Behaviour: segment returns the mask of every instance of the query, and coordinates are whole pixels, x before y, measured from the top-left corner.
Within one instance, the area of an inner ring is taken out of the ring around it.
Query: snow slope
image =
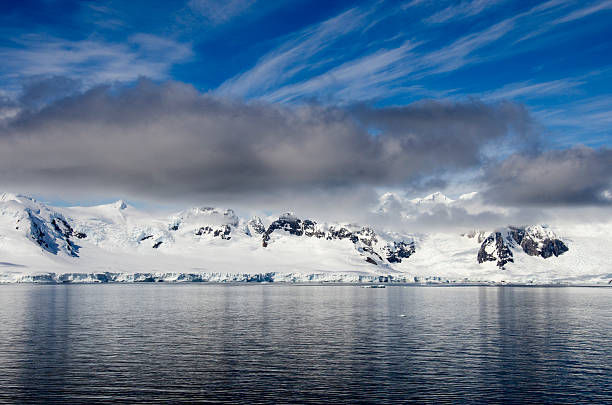
[[[492,261],[479,263],[477,259],[484,240],[491,232],[475,232],[465,235],[438,232],[429,234],[394,233],[352,224],[321,223],[289,214],[268,218],[240,218],[231,210],[206,207],[189,209],[169,216],[155,216],[138,210],[122,201],[111,204],[89,207],[51,207],[25,196],[0,194],[0,282],[38,282],[175,281],[332,281],[355,282],[388,280],[408,282],[459,282],[608,283],[612,278],[612,256],[606,246],[611,246],[609,227],[591,228],[547,229],[552,238],[560,238],[569,249],[557,257],[530,256],[518,246],[511,246],[514,261],[501,268]],[[451,199],[437,193],[414,202],[419,205],[454,203]],[[393,195],[386,199],[393,203]]]

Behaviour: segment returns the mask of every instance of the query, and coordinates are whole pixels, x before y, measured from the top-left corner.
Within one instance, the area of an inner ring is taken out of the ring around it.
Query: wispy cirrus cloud
[[[468,32],[449,42],[440,44],[429,38],[418,38],[418,32],[406,32],[389,43],[379,41],[382,47],[362,46],[361,52],[351,52],[351,47],[357,46],[351,41],[360,30],[372,26],[372,21],[384,21],[389,15],[378,15],[375,8],[365,11],[356,7],[322,23],[291,35],[275,49],[263,55],[253,67],[225,81],[215,90],[220,94],[279,102],[291,102],[313,98],[328,102],[351,102],[389,98],[422,87],[423,80],[431,80],[436,75],[453,73],[466,67],[499,60],[546,45],[546,39],[522,48],[514,45],[526,38],[539,35],[539,31],[565,20],[581,18],[606,9],[608,1],[581,8],[579,3],[550,0],[496,21],[476,31]],[[504,1],[492,2],[473,0],[446,7],[424,20],[428,23],[434,21],[441,25],[475,15],[501,5]],[[510,97],[525,95],[530,91],[540,94],[574,88],[582,84],[577,82],[550,80],[546,83],[517,82],[515,87],[509,87],[484,95],[491,98]],[[413,9],[434,4],[422,1],[406,3],[402,9]],[[345,51],[330,57],[324,54],[332,45]],[[346,36],[348,44],[337,40]],[[432,90],[432,94],[439,94],[443,89]],[[497,45],[495,53],[490,51],[492,45]]]
[[[257,0],[190,0],[187,5],[195,12],[203,16],[210,24],[219,25],[227,22],[233,18],[238,16],[246,12],[254,6],[257,2]]]
[[[233,96],[256,97],[266,93],[282,85],[298,74],[312,68],[311,59],[322,52],[342,37],[360,28],[365,22],[370,12],[356,8],[352,8],[332,18],[291,35],[280,46],[261,57],[254,67],[222,83],[216,91],[220,94]]]
[[[532,109],[533,116],[549,128],[555,128],[549,140],[558,146],[567,147],[579,143],[586,143],[590,145],[597,146],[609,144],[611,136],[610,129],[612,122],[612,97],[607,95],[582,98],[558,105]]]
[[[381,50],[374,53],[338,66],[325,73],[303,82],[284,86],[263,96],[264,100],[275,102],[290,102],[307,94],[328,94],[333,93],[333,97],[336,102],[354,102],[355,100],[374,99],[384,94],[388,96],[399,89],[392,88],[393,80],[401,78],[414,68],[405,62],[417,44],[406,42],[399,47],[387,50]]]
[[[348,34],[359,26],[353,14],[360,15],[362,20],[367,16],[353,9],[325,22],[325,26],[318,26],[299,35],[300,40],[307,38],[298,45],[293,41],[284,44],[278,49],[267,54],[251,69],[223,83],[216,91],[221,94],[279,102],[289,102],[314,96],[320,99],[332,95],[335,102],[350,102],[375,99],[383,94],[389,96],[395,92],[413,88],[413,84],[406,81],[455,70],[479,60],[478,56],[474,55],[475,51],[494,42],[509,32],[513,27],[513,20],[505,20],[482,31],[467,35],[439,49],[427,52],[417,50],[422,42],[406,41],[395,48],[379,49],[358,58],[349,60],[302,81],[294,81],[300,72],[308,68],[310,59],[318,52],[331,44],[327,31],[338,30],[338,34]],[[347,18],[352,21],[352,25],[346,26],[342,21]]]
[[[553,25],[564,23],[580,19],[588,16],[598,12],[612,9],[612,0],[604,0],[606,1],[597,2],[590,4],[585,7],[580,8],[573,11],[563,17],[557,19],[552,22]]]
[[[531,11],[520,16],[540,15],[540,17],[547,14],[554,16],[543,21],[540,19],[533,19],[533,28],[527,33],[513,42],[516,44],[540,36],[545,33],[550,31],[559,25],[572,21],[587,17],[598,12],[612,9],[612,0],[607,0],[591,3],[585,6],[583,2],[574,2],[555,0],[551,0],[541,5],[534,7]],[[564,15],[559,15],[560,10],[564,12]],[[565,11],[569,8],[572,11]],[[578,4],[578,8],[574,7]]]
[[[577,91],[577,88],[586,83],[585,77],[581,76],[574,78],[566,78],[548,81],[539,82],[529,81],[516,82],[508,84],[496,90],[482,94],[483,99],[488,100],[492,100],[526,98],[528,99],[551,96],[552,95],[566,94]]]
[[[494,7],[506,0],[471,0],[469,1],[463,1],[458,4],[451,5],[437,12],[425,19],[425,22],[435,24],[443,23],[464,18],[475,16],[492,7]]]
[[[188,60],[193,55],[190,44],[178,43],[171,39],[148,34],[137,33],[130,36],[126,42],[117,43],[94,39],[79,40],[75,41],[58,38],[51,38],[41,35],[29,35],[14,39],[12,47],[0,48],[0,57],[4,62],[0,79],[6,87],[18,88],[20,80],[32,76],[69,76],[89,85],[103,82],[122,81],[132,81],[143,75],[155,79],[167,78],[171,67],[176,63]]]

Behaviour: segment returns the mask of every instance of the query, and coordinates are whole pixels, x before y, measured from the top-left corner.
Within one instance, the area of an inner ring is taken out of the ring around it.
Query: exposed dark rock
[[[196,233],[194,233],[198,236],[201,236],[205,234],[209,234],[212,233],[213,229],[211,227],[207,226],[203,227],[200,227]]]
[[[214,230],[213,236],[216,237],[220,237],[225,240],[229,240],[232,238],[229,236],[231,232],[231,227],[228,225],[223,225],[223,226]]]
[[[272,223],[267,229],[266,234],[270,234],[276,230],[282,230],[292,235],[298,236],[302,236],[304,232],[303,229],[301,220],[290,214],[284,214],[277,220]]]
[[[253,217],[248,223],[249,230],[250,229],[257,234],[262,234],[266,231],[265,227],[262,222],[262,220],[258,217]]]
[[[222,225],[222,226],[215,228],[208,226],[200,227],[195,234],[198,236],[206,235],[207,234],[211,234],[215,237],[219,237],[225,240],[230,240],[231,238],[230,234],[232,229],[230,225]]]
[[[312,221],[306,218],[303,222],[304,235],[308,236],[309,237],[324,238],[325,236],[325,232],[320,230],[316,230],[316,222]]]
[[[501,232],[495,232],[490,235],[484,240],[478,253],[478,262],[481,263],[488,261],[497,261],[497,266],[503,269],[506,264],[510,262],[514,262],[512,252],[505,242]]]
[[[381,263],[385,260],[374,248],[378,241],[378,237],[373,229],[365,227],[356,230],[352,230],[346,226],[331,226],[325,231],[318,227],[316,222],[308,219],[302,220],[291,214],[285,214],[275,221],[274,221],[262,235],[262,246],[267,248],[273,232],[281,230],[295,236],[303,236],[320,238],[324,238],[328,240],[350,240],[361,254],[366,255],[374,264],[378,264],[375,259],[376,257]],[[394,244],[389,246],[384,250],[388,262],[393,263],[401,262],[401,258],[407,258],[415,252],[415,248],[414,243],[394,242]]]
[[[341,227],[338,229],[333,226],[329,228],[329,232],[327,238],[328,240],[335,239],[340,239],[340,240],[348,238],[352,240],[354,242],[358,240],[358,237],[354,236],[352,232],[346,228],[345,227]]]
[[[41,248],[55,255],[59,254],[61,247],[61,241],[65,242],[65,248],[68,254],[74,257],[78,257],[79,246],[72,242],[71,237],[76,234],[73,229],[65,219],[58,217],[52,218],[50,225],[38,216],[38,210],[36,213],[29,209],[26,210],[30,224],[30,236]]]
[[[140,241],[143,241],[149,239],[153,237],[153,235],[147,235],[142,237],[141,236]]]
[[[402,241],[398,242],[394,241],[392,245],[388,245],[382,249],[386,252],[386,259],[391,263],[401,263],[402,259],[410,257],[416,251],[414,243],[407,243]]]
[[[370,257],[368,257],[364,260],[367,262],[372,264],[377,265],[378,263]]]
[[[152,247],[152,248],[156,249],[160,247],[162,245],[163,241],[159,241],[155,243]]]
[[[74,237],[81,239],[86,238],[86,234],[79,232],[75,232],[71,225],[62,217],[55,217],[51,219],[51,223],[54,230],[59,234],[60,238],[65,240],[67,249],[72,256],[78,257],[78,252],[81,247],[77,245],[69,238]]]
[[[556,239],[552,240],[548,239],[543,242],[543,246],[541,250],[540,254],[543,258],[547,258],[553,256],[557,257],[562,254],[569,250],[567,246],[560,240]]]
[[[263,234],[262,237],[263,241],[262,246],[267,247],[270,236],[274,231],[281,230],[289,233],[290,235],[301,236],[304,234],[303,226],[302,225],[302,221],[291,214],[288,213],[283,215],[277,220],[273,222]]]
[[[509,227],[507,233],[498,232],[492,233],[484,240],[478,253],[478,262],[482,263],[486,261],[497,261],[497,266],[503,268],[506,263],[513,262],[511,248],[519,247],[527,254],[531,256],[539,256],[543,258],[548,258],[552,256],[558,256],[569,250],[568,247],[560,240],[554,237],[554,235],[544,227],[529,227],[525,228]]]

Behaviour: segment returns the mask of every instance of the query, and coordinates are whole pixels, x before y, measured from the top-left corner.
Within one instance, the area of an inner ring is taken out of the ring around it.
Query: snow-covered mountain
[[[168,216],[155,216],[138,210],[122,201],[93,207],[52,207],[28,197],[4,193],[0,195],[0,282],[29,281],[65,282],[72,281],[369,281],[390,280],[408,282],[572,282],[607,283],[612,277],[608,252],[593,256],[589,238],[560,234],[545,226],[511,227],[489,231],[476,231],[465,233],[399,233],[356,224],[320,222],[289,213],[267,218],[240,218],[232,209],[193,208]],[[438,192],[410,202],[415,205],[454,204],[453,200]],[[395,202],[396,196],[389,194],[381,196],[381,211]]]
[[[440,192],[435,192],[422,198],[418,198],[410,200],[413,203],[418,205],[433,204],[449,204],[455,201]]]
[[[498,230],[485,237],[482,233],[477,233],[469,234],[468,237],[477,237],[482,244],[478,253],[478,262],[483,263],[488,261],[492,261],[496,262],[497,266],[504,270],[506,264],[514,262],[513,255],[513,251],[519,248],[525,253],[531,256],[539,256],[543,258],[557,257],[568,251],[568,247],[546,226],[533,226],[522,228],[512,227],[502,230]]]

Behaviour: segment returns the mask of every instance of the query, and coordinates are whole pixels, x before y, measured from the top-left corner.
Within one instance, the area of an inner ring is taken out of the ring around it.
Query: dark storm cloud
[[[291,107],[267,104],[244,104],[201,93],[189,86],[174,82],[157,85],[145,79],[133,86],[115,87],[102,86],[55,101],[41,109],[24,109],[14,118],[6,119],[0,131],[0,183],[6,187],[21,189],[25,186],[44,191],[59,189],[74,193],[100,192],[133,196],[172,199],[213,194],[235,196],[291,190],[325,189],[362,186],[406,185],[449,170],[468,169],[482,164],[482,148],[514,134],[527,134],[530,120],[524,108],[512,103],[488,105],[474,101],[465,103],[425,102],[399,108],[378,108],[363,106],[345,109],[310,105]],[[34,101],[49,96],[45,86],[33,93]]]
[[[564,150],[551,150],[535,156],[528,156],[516,154],[511,156],[499,164],[488,169],[484,178],[489,187],[486,194],[489,199],[497,203],[506,205],[545,204],[566,205],[589,204],[599,204],[612,202],[610,191],[612,187],[612,150],[604,148],[594,149],[583,146],[579,146]]]
[[[481,163],[482,157],[479,153],[485,145],[513,135],[520,139],[522,144],[533,143],[537,138],[531,137],[533,130],[533,123],[527,111],[521,105],[509,102],[490,105],[475,101],[460,103],[425,101],[406,106],[377,109],[367,108],[355,108],[358,117],[377,130],[381,131],[389,137],[401,140],[402,151],[412,151],[411,159],[416,159],[419,163],[415,166],[431,168],[435,167],[448,168],[448,163],[461,167],[475,166]]]

